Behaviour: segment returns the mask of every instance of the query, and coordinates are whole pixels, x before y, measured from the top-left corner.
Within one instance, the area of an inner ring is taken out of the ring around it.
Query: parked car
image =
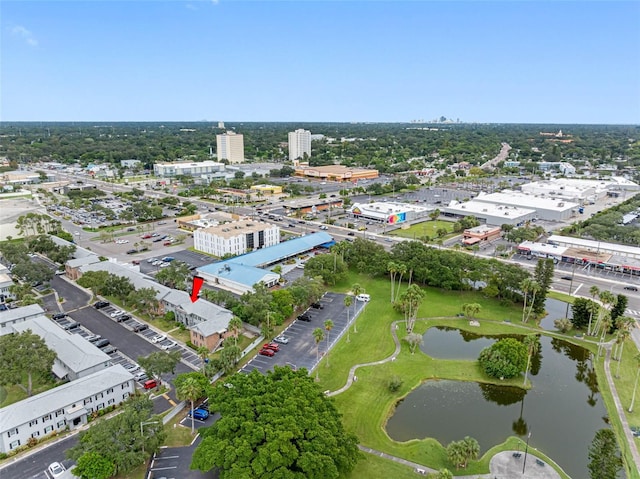
[[[127,314],[123,314],[116,317],[116,319],[117,322],[123,322],[128,320],[131,319],[131,316]]]
[[[150,380],[146,380],[143,385],[144,389],[152,389],[157,387],[157,381],[154,379],[148,379]]]
[[[289,340],[289,338],[285,336],[281,335],[274,338],[274,340],[275,342],[283,344],[288,344]]]
[[[302,321],[309,322],[311,321],[311,318],[307,313],[303,313],[297,317],[297,319]]]
[[[52,316],[53,321],[54,320],[57,320],[65,318],[67,316],[66,313],[57,313]]]
[[[315,302],[311,304],[311,307],[315,309],[323,309],[324,307],[321,303],[317,302]]]
[[[370,296],[371,295],[362,293],[356,296],[357,301],[366,302],[370,301]]]
[[[109,345],[100,349],[106,354],[111,354],[116,352],[117,350],[117,348],[115,346]]]
[[[133,327],[133,331],[137,333],[142,331],[148,329],[148,325],[143,323],[140,323]]]
[[[116,310],[111,313],[110,312],[110,317],[115,318],[123,314],[123,311],[117,310]]]
[[[60,477],[65,473],[66,469],[61,464],[57,462],[52,462],[48,467],[48,472],[54,479]]]
[[[134,379],[137,381],[144,381],[148,379],[148,377],[144,371],[139,371],[134,375]]]
[[[94,303],[94,307],[97,309],[101,309],[110,305],[110,303],[106,301],[96,301],[98,302]]]
[[[84,338],[86,339],[86,340],[92,343],[93,343],[101,339],[101,336],[99,335],[92,334]]]
[[[203,421],[207,419],[209,417],[209,413],[206,409],[198,408],[193,410],[193,418],[199,420]],[[192,412],[190,411],[189,410],[188,417],[192,417]]]
[[[270,349],[274,351],[274,352],[278,352],[279,351],[279,347],[278,344],[272,343],[267,343],[263,345],[263,349]]]
[[[97,340],[94,344],[97,347],[99,348],[104,347],[110,344],[110,340],[105,338]]]
[[[273,350],[269,349],[261,349],[259,353],[261,355],[272,357],[276,354],[275,353]]]
[[[174,341],[171,341],[167,343],[162,345],[161,348],[166,351],[173,347],[177,345]]]
[[[163,341],[167,339],[166,335],[157,335],[152,338],[151,342],[155,344]]]
[[[66,330],[70,330],[74,329],[79,328],[80,324],[74,321],[72,321],[70,322],[64,326],[65,331]]]
[[[125,366],[125,368],[127,371],[132,372],[136,371],[141,368],[140,367],[138,364],[132,363],[134,364],[129,364]]]

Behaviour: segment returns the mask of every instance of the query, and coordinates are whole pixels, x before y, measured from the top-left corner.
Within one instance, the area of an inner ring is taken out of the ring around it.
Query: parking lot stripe
[[[172,407],[176,406],[176,403],[165,393],[161,396],[164,398],[170,403]]]

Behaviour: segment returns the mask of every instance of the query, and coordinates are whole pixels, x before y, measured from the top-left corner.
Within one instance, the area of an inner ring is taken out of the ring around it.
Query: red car
[[[272,343],[268,343],[263,345],[263,349],[269,349],[275,352],[279,352],[279,348],[278,344]]]
[[[150,234],[146,234],[141,237],[144,239],[148,239],[152,237],[152,235]]]
[[[275,353],[273,350],[269,349],[261,349],[259,353],[261,355],[271,357],[275,355]]]

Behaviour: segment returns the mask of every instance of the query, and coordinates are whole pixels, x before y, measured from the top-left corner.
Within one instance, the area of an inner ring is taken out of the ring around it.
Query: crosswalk
[[[640,317],[640,311],[638,310],[626,309],[625,314],[637,317]]]

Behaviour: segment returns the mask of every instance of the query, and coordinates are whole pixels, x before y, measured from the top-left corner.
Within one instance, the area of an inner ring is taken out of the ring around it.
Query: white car
[[[54,462],[48,466],[48,471],[50,475],[54,478],[55,478],[59,477],[63,475],[66,469],[61,464],[57,462]]]
[[[119,316],[123,314],[123,312],[124,311],[116,310],[110,314],[110,317],[114,318]]]
[[[275,342],[283,344],[288,344],[289,342],[289,338],[285,336],[282,335],[275,338],[274,337],[274,342]]]
[[[368,294],[364,294],[364,293],[356,296],[357,301],[366,302],[370,301],[370,295]]]
[[[162,349],[166,351],[175,346],[176,346],[176,343],[172,341],[168,343],[161,346]]]
[[[157,335],[152,338],[152,343],[156,344],[157,343],[161,342],[167,339],[166,335]]]

